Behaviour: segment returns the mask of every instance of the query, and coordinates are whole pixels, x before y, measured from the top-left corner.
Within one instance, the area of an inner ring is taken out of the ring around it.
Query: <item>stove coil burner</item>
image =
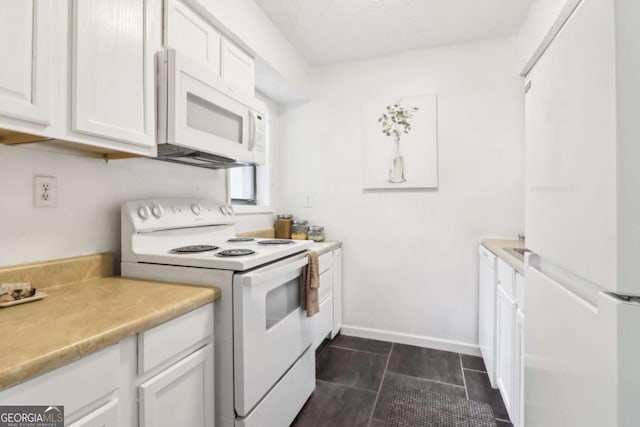
[[[261,245],[280,245],[291,244],[295,242],[293,240],[283,239],[274,239],[272,240],[266,240],[258,241],[257,243]]]
[[[214,255],[221,257],[233,257],[244,256],[248,255],[255,254],[255,251],[248,249],[227,249],[229,250],[224,250],[217,253]]]
[[[236,238],[232,238],[227,240],[228,243],[233,243],[250,242],[255,241],[255,239],[250,237],[238,237]]]
[[[208,245],[190,245],[186,246],[177,248],[171,250],[170,253],[176,253],[180,254],[191,253],[197,253],[211,251],[215,250],[219,248],[218,246]]]

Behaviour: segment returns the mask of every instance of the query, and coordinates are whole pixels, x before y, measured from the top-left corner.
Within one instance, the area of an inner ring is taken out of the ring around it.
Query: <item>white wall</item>
[[[106,162],[101,159],[50,151],[46,146],[0,146],[0,266],[68,257],[106,251],[116,254],[116,266],[119,262],[120,244],[120,204],[127,200],[160,197],[190,197],[211,198],[224,201],[226,197],[225,172],[172,164],[150,159],[131,159]],[[52,175],[57,177],[58,201],[56,208],[34,208],[33,203],[33,175]],[[269,227],[272,223],[271,214],[245,215],[238,217],[238,229],[243,230]]]
[[[282,143],[280,161],[280,209],[325,226],[329,238],[344,241],[344,322],[348,333],[473,352],[477,343],[477,245],[480,238],[489,235],[514,236],[523,230],[524,210],[523,185],[523,105],[522,82],[518,76],[516,39],[512,38],[418,51],[394,56],[327,66],[317,69],[314,75],[317,85],[313,102],[283,111],[281,121]],[[435,191],[362,191],[360,102],[371,94],[400,94],[439,93],[439,189]],[[303,208],[304,194],[313,195],[313,208]]]

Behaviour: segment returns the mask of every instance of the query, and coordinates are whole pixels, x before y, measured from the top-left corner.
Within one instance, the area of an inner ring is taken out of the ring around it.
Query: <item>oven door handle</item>
[[[304,267],[308,264],[308,257],[304,256],[303,258],[287,264],[278,266],[274,268],[250,273],[243,275],[243,285],[248,286],[255,286],[272,280],[273,279],[280,278],[291,274]],[[281,285],[283,283],[274,283],[273,288]]]

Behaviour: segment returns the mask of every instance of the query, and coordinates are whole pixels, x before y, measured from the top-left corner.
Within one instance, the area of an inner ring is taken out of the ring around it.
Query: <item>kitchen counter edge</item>
[[[514,269],[520,274],[524,276],[524,262],[515,257],[515,256],[504,250],[504,248],[525,248],[525,242],[517,239],[501,239],[485,238],[480,240],[481,246],[483,246]]]
[[[165,283],[111,276],[91,279],[44,289],[48,295],[45,299],[0,310],[3,325],[12,327],[12,339],[4,340],[0,347],[0,380],[0,390],[4,390],[70,363],[119,342],[128,337],[152,328],[214,301],[220,297],[220,290],[216,287],[204,287]]]

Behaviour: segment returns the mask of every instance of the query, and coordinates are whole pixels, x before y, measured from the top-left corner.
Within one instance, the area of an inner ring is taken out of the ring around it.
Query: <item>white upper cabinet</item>
[[[72,99],[72,132],[113,139],[144,146],[155,146],[155,50],[152,31],[152,9],[156,2],[133,0],[74,0],[71,27],[72,46],[71,55]]]
[[[234,86],[248,93],[253,97],[255,94],[255,60],[228,40],[223,40],[222,49],[222,77]]]
[[[52,2],[45,0],[0,0],[0,56],[4,64],[0,67],[0,115],[45,127],[51,124],[50,108],[51,72],[51,57],[53,53],[50,44],[52,37]]]
[[[193,9],[199,6],[198,2],[178,0],[165,0],[163,42],[165,47],[174,49],[183,55],[202,64],[217,75],[221,75],[230,85],[231,90],[240,90],[251,96],[255,96],[255,62],[253,58],[221,35],[210,22]]]
[[[172,48],[189,57],[204,64],[217,75],[221,75],[221,49],[222,37],[210,24],[179,0],[166,0],[165,5],[165,17],[164,46]]]

